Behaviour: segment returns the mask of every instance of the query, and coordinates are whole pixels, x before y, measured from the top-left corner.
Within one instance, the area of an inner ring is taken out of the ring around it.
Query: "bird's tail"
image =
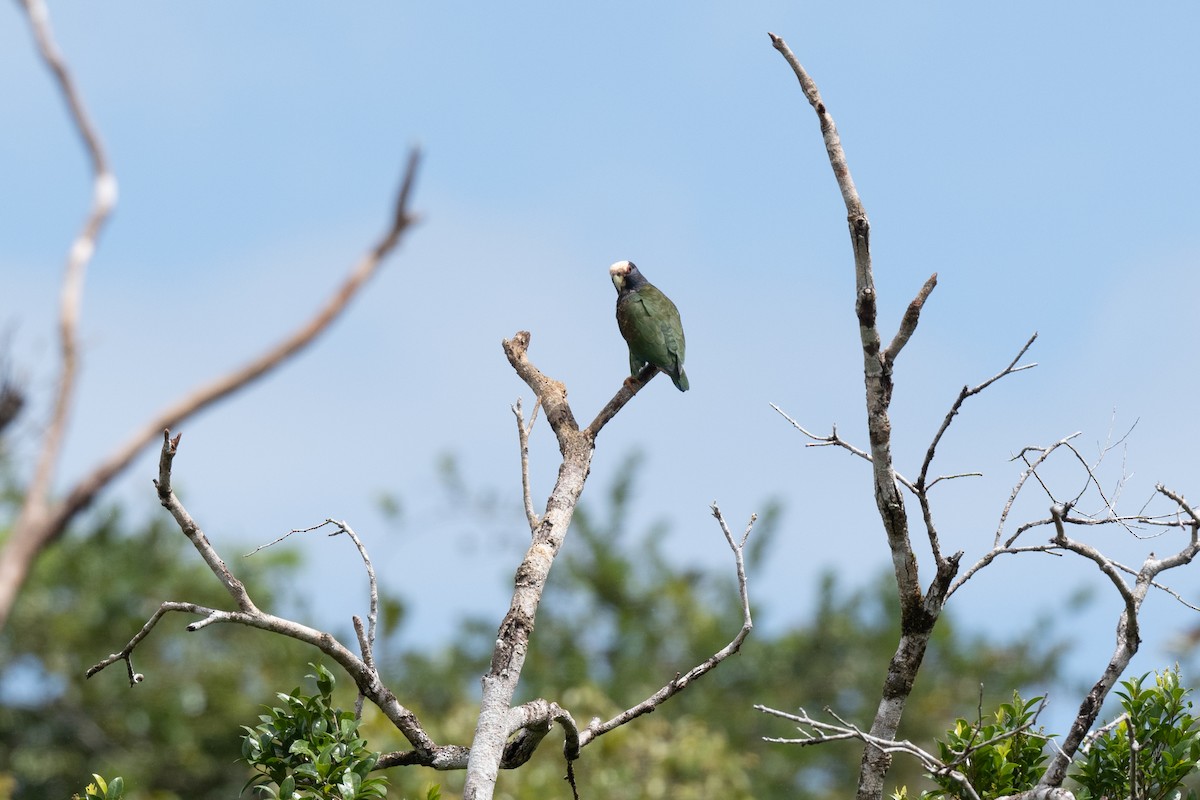
[[[682,369],[680,369],[678,377],[671,376],[674,384],[681,392],[686,392],[690,387],[686,372]]]

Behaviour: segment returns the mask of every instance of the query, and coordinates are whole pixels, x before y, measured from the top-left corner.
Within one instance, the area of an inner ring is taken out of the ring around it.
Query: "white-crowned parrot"
[[[616,316],[620,332],[628,344],[631,374],[636,377],[647,363],[654,365],[670,377],[679,391],[688,391],[689,383],[683,366],[685,355],[685,338],[678,310],[674,303],[646,279],[631,261],[619,261],[610,267],[610,276],[617,291]]]

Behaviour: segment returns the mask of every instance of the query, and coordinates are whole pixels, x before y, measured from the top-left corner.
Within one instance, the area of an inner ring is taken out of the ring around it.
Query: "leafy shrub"
[[[1097,800],[1104,797],[1135,797],[1141,800],[1161,800],[1173,796],[1200,760],[1200,721],[1191,713],[1192,702],[1185,698],[1191,691],[1180,686],[1178,668],[1156,675],[1154,686],[1143,686],[1148,674],[1122,682],[1122,689],[1116,692],[1124,711],[1115,724],[1102,729],[1102,733],[1087,745],[1080,767],[1071,777],[1081,787],[1076,793],[1077,800]],[[1185,796],[1194,800],[1196,793],[1191,789]]]
[[[332,695],[335,682],[333,675],[321,665],[311,665],[317,674],[306,676],[316,681],[318,693],[311,696],[301,695],[299,688],[277,695],[283,706],[268,709],[269,713],[260,715],[261,724],[253,728],[244,726],[242,756],[258,772],[246,786],[253,786],[262,796],[282,800],[370,800],[386,796],[386,776],[368,777],[380,755],[368,749],[365,740],[358,736],[359,721],[353,713],[332,707]]]
[[[939,759],[966,777],[981,797],[998,797],[1033,788],[1044,773],[1047,756],[1044,745],[1053,737],[1031,727],[1042,697],[1037,697],[1025,701],[1014,691],[1013,702],[1001,704],[988,724],[972,723],[960,718],[944,739],[937,742]],[[961,783],[949,774],[933,774],[932,778],[939,788],[922,796],[930,798],[956,798],[965,795]]]

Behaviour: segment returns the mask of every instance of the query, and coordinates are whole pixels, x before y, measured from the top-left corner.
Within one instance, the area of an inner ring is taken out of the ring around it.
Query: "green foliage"
[[[107,782],[100,774],[93,774],[93,782],[87,786],[83,800],[124,800],[124,783],[122,777],[116,777]],[[79,800],[79,794],[73,795],[73,800]]]
[[[243,726],[242,756],[258,773],[247,784],[265,797],[289,800],[369,800],[386,796],[387,777],[369,775],[378,761],[379,753],[370,750],[358,733],[359,722],[353,713],[332,707],[334,676],[323,666],[310,664],[317,674],[306,676],[316,681],[317,695],[302,695],[298,687],[289,694],[276,694],[284,706],[271,708],[267,714],[260,715],[261,724],[253,728]]]
[[[1048,756],[1044,748],[1052,735],[1030,729],[1042,698],[1037,696],[1026,702],[1015,692],[1012,702],[1001,704],[989,722],[978,721],[974,724],[960,717],[944,739],[937,741],[939,759],[966,778],[982,798],[992,798],[1017,793],[1034,787],[1044,772]],[[958,798],[966,796],[961,783],[947,773],[930,776],[940,788],[922,795],[928,798]]]
[[[1154,686],[1143,686],[1148,674],[1121,682],[1123,689],[1115,692],[1125,712],[1119,722],[1092,741],[1078,769],[1070,776],[1080,787],[1076,794],[1077,800],[1097,800],[1104,797],[1136,797],[1140,800],[1160,800],[1173,796],[1200,761],[1200,721],[1190,712],[1194,704],[1185,698],[1191,691],[1180,686],[1178,668],[1155,675]],[[1186,797],[1196,798],[1195,790],[1189,790]]]
[[[1192,703],[1185,698],[1191,692],[1180,685],[1177,668],[1157,675],[1153,686],[1144,686],[1147,675],[1121,682],[1123,689],[1116,691],[1125,713],[1089,745],[1071,779],[1079,786],[1074,795],[1080,800],[1133,797],[1143,800],[1162,800],[1180,795],[1195,800],[1194,789],[1178,795],[1186,779],[1193,774],[1200,760],[1200,721],[1191,713]],[[1012,703],[1002,704],[987,725],[959,719],[938,746],[938,758],[961,773],[984,800],[1017,793],[1033,788],[1043,775],[1048,757],[1046,745],[1052,736],[1026,728],[1034,719],[1040,698],[1024,701],[1015,693]],[[967,795],[956,778],[942,774],[931,776],[939,788],[922,794],[922,798],[961,798]],[[908,790],[903,785],[892,794],[893,800],[908,800]]]
[[[120,773],[154,800],[213,800],[235,796],[251,775],[239,758],[239,724],[253,717],[253,702],[294,681],[293,666],[312,659],[311,650],[277,636],[233,626],[214,626],[190,635],[169,615],[134,655],[147,680],[130,690],[120,663],[85,682],[84,669],[128,639],[166,598],[227,608],[228,597],[167,519],[134,532],[114,513],[57,543],[40,560],[0,640],[0,689],[17,665],[32,664],[42,684],[29,698],[0,704],[0,798],[6,781],[15,777],[14,797],[60,800],[79,788],[72,775]],[[757,629],[735,656],[658,711],[597,740],[574,766],[581,793],[611,798],[840,797],[855,780],[861,749],[851,744],[809,749],[764,744],[760,737],[784,733],[752,703],[818,708],[827,703],[856,721],[870,720],[899,626],[890,576],[855,591],[844,590],[832,574],[803,592],[818,597],[810,618],[779,621],[769,604],[754,597]],[[732,570],[700,571],[669,549],[666,524],[636,527],[637,458],[626,463],[606,500],[579,507],[568,542],[550,579],[516,701],[542,696],[564,703],[582,725],[593,716],[609,718],[724,646],[742,624]],[[1022,686],[1057,672],[1057,652],[1043,649],[1044,630],[1001,644],[965,635],[945,616],[926,658],[901,736],[927,742],[964,708],[976,705],[979,682],[998,687]],[[388,656],[388,684],[404,688],[404,702],[418,713],[438,742],[469,742],[478,712],[478,678],[486,668],[500,612],[496,617],[465,622],[449,646]],[[548,740],[524,768],[500,774],[498,800],[564,796],[562,751]],[[454,799],[463,774],[404,767],[388,772],[392,796]],[[277,606],[291,566],[278,550],[241,563],[238,571],[259,604]],[[377,751],[410,747],[385,718],[369,705],[356,732],[327,722],[320,735],[365,740]],[[747,558],[751,572],[768,557],[780,516],[775,508],[760,515]],[[523,525],[482,500],[468,507],[491,531]],[[321,716],[298,690],[280,698],[284,717]],[[304,753],[260,745],[260,758],[281,767]],[[891,778],[913,784],[921,778],[914,762],[898,759]],[[262,721],[282,743],[288,722],[273,711]],[[393,631],[405,614],[402,601],[392,605]],[[351,763],[373,763],[361,743]],[[726,545],[714,526],[711,546],[723,553]],[[324,746],[306,739],[318,759]],[[377,655],[397,644],[381,640]],[[349,796],[363,787],[348,780]]]

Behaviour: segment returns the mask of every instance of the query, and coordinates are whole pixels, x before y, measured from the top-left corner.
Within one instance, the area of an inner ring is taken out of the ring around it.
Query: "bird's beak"
[[[618,292],[623,288],[630,269],[630,263],[627,261],[621,261],[613,264],[610,268],[610,277]]]

